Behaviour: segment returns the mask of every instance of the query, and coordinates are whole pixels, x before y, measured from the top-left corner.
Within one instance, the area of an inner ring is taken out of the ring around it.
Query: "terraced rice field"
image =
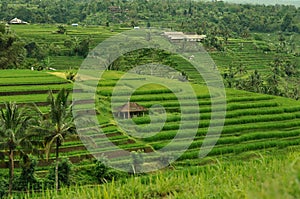
[[[280,55],[274,53],[275,49],[275,45],[273,48],[269,49],[271,51],[265,51],[259,48],[267,47],[269,48],[268,44],[264,41],[251,40],[235,39],[230,39],[226,45],[225,43],[226,49],[225,53],[219,52],[211,52],[210,54],[213,59],[219,68],[219,69],[223,70],[228,69],[229,66],[237,67],[240,63],[250,71],[258,70],[262,74],[267,74],[270,72],[269,68],[270,64],[275,58]],[[287,54],[282,54],[282,56],[294,62],[296,58],[291,55]]]
[[[225,125],[222,132],[221,136],[213,150],[209,154],[209,156],[228,155],[234,155],[248,151],[271,150],[293,146],[300,144],[300,102],[284,98],[241,91],[231,90],[227,89],[227,109]],[[135,128],[136,133],[154,135],[146,138],[135,138],[127,135],[126,130],[123,130],[113,125],[109,127],[109,133],[119,133],[123,135],[125,139],[131,139],[134,144],[120,144],[119,148],[136,147],[149,146],[154,150],[159,150],[168,145],[172,139],[176,136],[180,127],[181,116],[180,112],[182,108],[179,103],[175,95],[171,93],[163,87],[152,85],[138,90],[131,96],[130,101],[137,102],[141,105],[148,108],[155,104],[160,104],[166,109],[166,121],[160,131],[159,123],[155,124],[155,120],[151,120],[149,116],[139,117],[134,117],[133,121],[139,126]],[[195,139],[186,152],[179,158],[180,162],[192,161],[197,164],[202,162],[198,158],[199,154],[199,150],[207,133],[210,122],[218,124],[218,121],[210,121],[211,117],[211,101],[206,89],[202,86],[194,84],[194,88],[197,92],[198,103],[200,108],[200,121]],[[109,101],[114,83],[114,78],[109,78],[113,72],[108,72],[103,83],[99,83],[98,92],[100,101],[98,103],[103,104],[105,100]],[[184,129],[187,132],[181,137],[183,142],[173,146],[174,152],[184,144],[189,135],[189,130],[194,126],[186,124]],[[187,120],[192,119],[194,114],[193,107],[189,107],[189,101],[187,100],[181,104],[188,115]],[[111,124],[111,120],[106,121],[102,119],[102,125]],[[108,112],[112,110],[107,110],[106,117],[113,117]],[[152,126],[145,129],[144,127],[151,122]],[[108,128],[104,128],[104,132],[107,133]],[[124,86],[130,86],[128,82]],[[109,82],[109,84],[105,84],[104,82]]]
[[[228,89],[226,90],[227,102],[225,125],[220,138],[208,156],[233,156],[248,151],[272,150],[300,145],[300,102],[284,98]],[[187,121],[195,119],[195,112],[188,99],[181,102],[184,107],[181,107],[175,94],[164,87],[155,84],[142,87],[134,92],[130,100],[148,108],[155,104],[163,106],[166,112],[166,121],[160,131],[159,120],[151,120],[148,114],[143,117],[134,117],[133,121],[137,124],[136,133],[153,136],[138,138],[131,136],[113,120],[110,107],[111,93],[118,80],[124,73],[110,71],[105,73],[98,85],[96,107],[97,116],[104,134],[91,131],[89,135],[97,144],[101,144],[104,155],[116,159],[120,158],[124,153],[120,150],[115,150],[110,146],[111,142],[120,148],[129,151],[143,150],[147,153],[162,149],[175,137],[180,126],[181,116],[180,110],[184,110],[186,123],[184,127],[185,133],[180,137],[183,146],[190,135],[190,129],[195,127]],[[46,102],[48,89],[58,90],[63,87],[71,89],[73,85],[66,80],[45,72],[19,70],[1,71],[0,78],[0,102],[13,100],[19,103],[28,103],[35,102],[43,111],[47,111]],[[199,151],[209,126],[211,117],[211,100],[207,90],[204,86],[194,84],[193,87],[196,92],[197,99],[200,110],[200,121],[197,125],[196,136],[186,152],[178,159],[177,164],[200,164],[206,159],[198,159]],[[78,163],[83,160],[93,157],[78,138],[69,138],[60,149],[62,156],[66,156],[74,163]],[[52,161],[39,160],[40,171],[50,165]],[[170,149],[175,151],[182,144],[179,142]],[[151,122],[151,127],[143,128]],[[212,122],[218,125],[218,119]],[[129,79],[126,87],[131,85]],[[184,92],[178,88],[177,93]],[[1,163],[1,167],[5,167],[5,163]],[[83,108],[89,104],[82,104]],[[97,150],[93,151],[98,155]]]
[[[62,88],[65,88],[71,90],[73,85],[65,79],[57,77],[57,76],[44,72],[25,70],[3,70],[0,74],[0,101],[2,102],[9,101],[13,101],[19,103],[31,103],[33,102],[40,106],[44,109],[47,104],[45,103],[48,95],[49,90],[53,90],[54,93]]]
[[[25,70],[2,70],[0,74],[0,97],[1,107],[3,102],[10,101],[15,102],[19,104],[28,104],[35,103],[41,110],[46,112],[48,110],[47,103],[47,98],[49,90],[51,90],[55,93],[62,88],[65,88],[71,90],[73,85],[65,79],[61,78],[46,72],[35,71]],[[4,167],[6,163],[2,163],[0,167]],[[18,161],[17,164],[18,167]]]
[[[12,101],[23,105],[28,104],[35,103],[42,111],[47,112],[48,108],[47,98],[49,90],[51,90],[55,93],[62,88],[65,88],[71,91],[74,85],[65,79],[49,73],[45,72],[25,70],[3,70],[0,74],[0,102]],[[77,163],[86,158],[90,159],[92,157],[78,138],[69,138],[60,150],[62,156],[68,157],[73,163]],[[128,148],[133,150],[141,146],[138,145],[131,139],[119,132],[115,132],[115,128],[108,124],[104,131],[113,143],[123,145],[122,148],[126,149]],[[39,169],[44,169],[45,166],[49,166],[53,161],[51,156],[49,161],[42,159],[39,160]],[[0,167],[6,167],[7,162],[1,162]],[[101,140],[102,135],[95,135],[95,139]],[[111,152],[106,155],[115,156],[116,152]],[[16,160],[16,168],[20,163]]]
[[[21,37],[23,41],[29,42],[33,41],[41,45],[45,45],[47,49],[51,44],[62,51],[59,54],[50,56],[50,61],[54,68],[58,70],[66,70],[72,68],[79,68],[81,64],[84,59],[82,56],[70,56],[63,54],[69,50],[63,45],[66,40],[76,41],[80,41],[83,39],[89,39],[90,43],[90,48],[92,49],[98,45],[99,43],[108,38],[125,30],[120,28],[111,27],[109,28],[97,26],[79,27],[66,26],[67,32],[66,34],[55,34],[57,27],[56,25],[40,24],[32,24],[30,25],[25,25],[11,26],[11,32],[15,33]]]

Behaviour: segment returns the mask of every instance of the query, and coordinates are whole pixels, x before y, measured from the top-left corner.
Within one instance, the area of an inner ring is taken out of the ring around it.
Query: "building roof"
[[[148,109],[134,102],[129,102],[121,106],[116,108],[115,111],[116,112],[144,112],[148,110]]]
[[[206,38],[206,35],[200,35],[193,33],[174,32],[164,32],[164,34],[168,39],[173,40],[179,40],[196,41],[200,41],[205,38]]]
[[[185,34],[182,32],[164,32],[164,35],[167,36],[178,35],[176,36],[180,35],[182,36]]]
[[[196,35],[186,35],[186,38],[189,39],[201,39],[199,40],[206,38],[206,35],[200,35],[194,34]]]
[[[20,19],[16,18],[15,18],[10,21],[8,22],[11,24],[26,24],[28,23]]]

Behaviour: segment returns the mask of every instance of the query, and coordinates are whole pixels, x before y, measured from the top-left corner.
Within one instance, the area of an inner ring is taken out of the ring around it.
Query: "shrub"
[[[20,176],[15,180],[14,185],[15,189],[19,191],[31,190],[32,189],[37,189],[41,188],[40,185],[39,181],[36,179],[35,174],[35,168],[37,165],[37,161],[35,158],[33,159],[27,156],[26,155],[23,159],[23,162],[21,166],[22,170]]]
[[[76,81],[75,80],[76,74],[78,74],[74,71],[70,70],[66,72],[65,73],[66,79],[72,82]]]
[[[69,175],[70,177],[71,167],[71,163],[68,159],[64,158],[63,158],[59,164],[58,167],[58,171],[59,187],[63,186],[61,185],[69,186],[70,184]],[[54,188],[55,182],[55,167],[52,167],[50,170],[48,175],[46,179],[45,180],[45,186],[49,188]]]
[[[257,34],[253,34],[253,36],[254,40],[261,41],[263,40],[261,36]]]
[[[4,178],[2,175],[0,178],[0,198],[4,198],[6,196],[8,188],[8,184],[6,179],[8,178]]]
[[[103,156],[100,160],[96,160],[95,163],[95,165],[91,173],[93,174],[93,175],[99,183],[106,183],[111,181],[114,179],[118,179],[125,175],[125,174],[119,171],[113,170],[115,169],[110,169],[107,165],[108,160],[107,158]]]
[[[95,166],[93,172],[94,175],[99,183],[102,183],[107,182],[106,177],[109,170],[110,169],[106,166],[107,160],[107,159],[103,157],[102,160],[98,160],[95,162]]]

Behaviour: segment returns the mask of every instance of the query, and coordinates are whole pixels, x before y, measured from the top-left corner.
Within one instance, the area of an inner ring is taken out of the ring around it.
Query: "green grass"
[[[190,167],[177,171],[164,171],[146,176],[129,178],[99,186],[91,187],[84,187],[76,186],[62,189],[57,195],[49,189],[39,193],[25,195],[20,198],[96,198],[300,198],[299,186],[300,178],[299,148],[300,142],[300,102],[284,98],[241,91],[226,89],[227,103],[225,127],[215,147],[205,159],[198,158],[200,148],[207,133],[211,115],[211,102],[208,90],[204,85],[192,85],[195,90],[199,105],[201,118],[195,139],[184,154],[174,163],[175,167],[214,163],[213,165]],[[113,71],[107,71],[103,75],[97,89],[97,94],[100,100],[97,101],[98,117],[100,124],[106,127],[102,129],[111,141],[122,149],[135,150],[150,146],[156,150],[163,148],[176,136],[181,118],[181,110],[187,113],[186,120],[194,119],[194,108],[188,98],[184,99],[181,107],[175,94],[168,89],[158,84],[149,84],[137,89],[132,96],[131,100],[149,108],[154,104],[159,104],[165,107],[167,114],[167,119],[161,131],[155,121],[151,121],[149,116],[133,118],[137,125],[136,129],[137,133],[157,133],[153,136],[142,139],[132,137],[124,130],[115,125],[108,106],[111,98],[113,88],[124,73]],[[256,69],[265,77],[270,74],[269,64],[276,56],[283,56],[287,59],[299,63],[300,59],[289,54],[275,53],[275,47],[272,43],[276,41],[278,35],[274,33],[269,36],[265,34],[259,34],[265,41],[260,41],[249,39],[230,39],[225,46],[226,52],[209,52],[222,74],[228,70],[229,65],[236,66],[241,63],[251,72]],[[47,98],[46,91],[50,89],[72,88],[72,84],[63,79],[44,72],[25,70],[2,70],[0,74],[0,102],[11,101],[16,101],[20,103],[45,102]],[[11,26],[11,30],[21,37],[24,43],[34,41],[44,46],[55,45],[65,51],[64,41],[76,37],[80,39],[91,38],[91,49],[107,38],[125,30],[114,27],[113,33],[109,28],[96,26],[76,27],[67,26],[67,34],[53,34],[57,29],[56,25],[40,25],[29,25]],[[79,68],[84,58],[77,56],[50,56],[52,67],[62,71],[72,68]],[[67,140],[61,148],[70,152],[62,152],[61,156],[84,159],[91,153],[85,149],[71,150],[83,146],[80,140]],[[176,55],[171,55],[172,60],[177,63],[176,70],[186,72],[191,81],[203,84],[203,79],[195,70],[189,62]],[[99,133],[91,131],[89,135],[109,153],[112,149],[105,138],[97,137]],[[185,131],[180,138],[183,142],[173,146],[172,150],[176,151],[191,134],[190,130],[194,125],[187,122],[183,125]],[[139,80],[128,80],[120,89],[131,87],[147,76]],[[248,155],[256,158],[246,162],[236,159],[239,155],[242,159]],[[261,50],[256,50],[255,46],[271,48],[271,52],[266,53]],[[43,172],[49,167],[39,167],[38,171]],[[185,90],[177,89],[175,93],[182,94]],[[47,112],[49,107],[40,107],[42,111]],[[30,94],[31,91],[44,92],[41,94]],[[143,128],[150,122],[154,124],[148,128]],[[3,92],[17,92],[6,96]],[[126,93],[121,92],[119,98],[122,99]],[[82,104],[83,108],[93,106]],[[219,124],[217,119],[212,123]],[[291,148],[293,152],[286,153]],[[26,90],[27,94],[20,94]],[[223,116],[217,113],[218,118]],[[260,154],[267,153],[266,157]],[[217,111],[221,111],[218,106]]]
[[[43,24],[32,24],[28,25],[25,25],[11,26],[11,31],[15,32],[16,33],[23,38],[27,39],[28,40],[34,39],[36,42],[40,43],[44,42],[45,43],[53,43],[51,42],[62,43],[66,39],[68,39],[76,36],[80,38],[89,36],[95,43],[100,42],[109,37],[120,32],[125,30],[123,29],[117,29],[116,28],[114,32],[111,32],[109,28],[99,26],[95,26],[79,27],[66,26],[67,32],[67,34],[54,34],[54,33],[57,29],[57,25]]]
[[[53,65],[53,69],[54,68],[58,70],[78,69],[81,65],[84,60],[84,58],[83,57],[75,56],[52,56],[51,55],[50,60]]]
[[[71,90],[73,89],[73,84],[69,83],[71,84],[61,84],[39,85],[21,86],[23,85],[17,86],[0,86],[0,93],[3,92],[20,92],[41,91],[58,90],[62,89],[60,88],[65,88]]]
[[[227,113],[224,127],[220,138],[212,150],[205,159],[198,159],[200,148],[207,133],[210,122],[212,101],[205,86],[193,84],[200,111],[200,121],[195,139],[179,159],[174,163],[174,167],[208,164],[212,162],[217,164],[200,167],[192,167],[174,172],[164,171],[160,174],[153,174],[137,178],[130,178],[91,188],[76,186],[68,188],[64,188],[56,195],[50,190],[21,196],[27,198],[71,198],[79,195],[83,198],[162,198],[166,197],[175,198],[274,198],[271,194],[276,193],[276,197],[283,198],[292,197],[296,198],[300,195],[299,190],[299,170],[285,170],[299,153],[294,152],[286,153],[287,149],[300,146],[300,102],[285,98],[234,90],[226,89]],[[184,132],[179,137],[180,141],[168,148],[174,153],[185,144],[185,139],[190,138],[194,124],[187,121],[195,119],[195,109],[187,96],[182,99],[182,108],[175,94],[183,94],[185,90],[177,89],[174,94],[168,89],[157,84],[150,84],[136,89],[130,100],[150,108],[154,104],[159,104],[165,107],[167,113],[166,122],[160,130],[158,120],[151,121],[149,116],[133,118],[137,125],[135,129],[139,133],[154,133],[154,136],[141,139],[129,136],[125,130],[115,125],[110,110],[110,95],[116,83],[123,74],[122,72],[107,71],[104,75],[97,88],[98,99],[97,104],[99,122],[104,126],[103,131],[109,140],[99,137],[99,132],[87,132],[101,148],[100,151],[109,154],[116,152],[110,143],[116,144],[120,150],[142,150],[149,147],[155,150],[159,150],[166,146],[175,137],[180,126],[181,116],[180,110],[185,112]],[[66,80],[48,73],[25,70],[7,70],[0,74],[1,84],[11,86],[0,86],[0,102],[9,101],[14,101],[26,103],[47,101],[47,89],[73,88],[71,83],[57,85],[56,82],[66,82]],[[99,149],[91,151],[85,150],[80,140],[67,140],[61,147],[61,156],[70,158],[77,163],[72,167],[78,169],[82,161],[90,157],[91,152],[99,153]],[[259,158],[244,162],[233,159],[249,153],[258,154],[263,153],[272,154],[265,158],[258,155]],[[222,103],[216,96],[217,112],[217,118],[221,117]],[[41,177],[46,174],[50,166],[37,167]],[[120,157],[115,157],[112,161],[119,161],[130,162],[129,158],[124,160]],[[126,86],[132,86],[137,80],[129,80]],[[7,96],[1,95],[1,92],[17,92]],[[146,159],[144,165],[151,166],[151,159]],[[42,94],[29,94],[34,91],[46,92]],[[51,154],[49,166],[54,160],[54,154]],[[282,150],[285,155],[277,155],[278,150]],[[117,99],[124,99],[124,93],[120,94]],[[40,107],[42,111],[47,111],[49,107]],[[215,141],[216,140],[206,140],[206,145]],[[211,122],[218,125],[219,120],[217,119]],[[23,91],[30,91],[26,94],[17,93]],[[88,104],[81,107],[93,107]],[[280,180],[280,185],[276,184],[276,180]],[[151,122],[151,127],[144,127]],[[44,83],[49,83],[49,85],[38,85]],[[34,83],[31,85],[21,85]],[[17,167],[17,172],[21,171]],[[77,174],[73,174],[75,179]]]
[[[45,72],[34,71],[28,70],[2,70],[0,74],[0,87],[3,86],[27,85],[35,85],[54,84],[58,84],[69,83],[66,79],[55,76]]]
[[[101,185],[83,186],[76,185],[68,188],[63,188],[57,195],[54,191],[46,190],[41,193],[30,193],[22,195],[25,198],[57,199],[68,198],[87,198],[91,199],[130,198],[222,198],[235,199],[246,198],[260,198],[265,199],[296,198],[300,198],[300,165],[299,152],[278,152],[276,156],[257,153],[248,153],[248,156],[253,158],[247,161],[242,161],[243,156],[204,159],[203,162],[210,162],[210,165],[204,166],[192,166],[178,170],[165,171],[139,177],[132,177],[115,181]]]
[[[49,90],[59,90],[63,88],[68,89],[72,91],[73,85],[63,78],[61,78],[43,71],[19,70],[2,70],[0,74],[0,102],[13,101],[20,103],[45,102],[46,102],[48,94],[47,94]]]
[[[14,78],[2,78],[1,80],[0,86],[11,85],[20,85],[25,84],[36,85],[51,84],[62,83],[66,83],[68,82],[64,79],[55,77],[55,76],[48,76],[46,77],[34,77]]]
[[[19,198],[154,198],[300,198],[299,186],[300,176],[299,149],[300,141],[300,102],[280,97],[256,94],[248,92],[226,89],[227,110],[225,125],[217,144],[205,159],[198,159],[199,151],[204,141],[210,123],[212,102],[208,90],[203,84],[203,79],[195,70],[189,62],[176,55],[172,55],[171,59],[177,64],[176,70],[186,72],[190,80],[202,85],[192,85],[196,94],[200,111],[200,121],[195,139],[184,154],[173,165],[179,170],[165,171],[140,177],[134,177],[98,186],[88,187],[73,186],[69,188],[63,188],[57,195],[49,189],[41,193],[28,194]],[[188,97],[182,100],[182,108],[175,94],[184,94],[184,90],[178,88],[173,94],[168,88],[152,83],[139,88],[134,92],[130,100],[138,103],[148,108],[155,104],[159,104],[166,108],[167,116],[166,122],[160,130],[157,118],[151,121],[149,116],[134,118],[137,133],[152,133],[156,135],[141,139],[132,137],[114,123],[109,106],[113,88],[124,73],[113,71],[107,71],[103,75],[97,89],[98,99],[97,103],[98,119],[103,128],[104,134],[109,137],[109,141],[99,136],[98,132],[87,132],[97,144],[101,145],[106,153],[113,152],[109,142],[116,144],[120,149],[135,150],[150,146],[155,150],[159,150],[168,144],[177,134],[181,119],[181,110],[186,113],[185,121],[193,120],[195,115],[193,104]],[[283,56],[287,59],[299,63],[300,59],[289,54],[275,53],[275,43],[278,35],[274,33],[269,36],[265,34],[259,34],[265,41],[260,41],[249,39],[230,39],[225,46],[226,52],[209,52],[222,74],[228,70],[228,66],[236,67],[240,64],[244,65],[250,73],[257,69],[264,78],[270,74],[269,64],[278,56]],[[45,102],[47,98],[47,90],[51,89],[72,88],[72,84],[63,79],[44,72],[25,70],[2,70],[0,74],[0,102],[11,101],[16,101],[20,103]],[[47,46],[54,45],[65,51],[64,41],[76,37],[80,39],[91,38],[91,49],[107,38],[125,30],[114,27],[113,33],[109,28],[96,26],[76,27],[67,26],[67,34],[53,34],[57,29],[56,25],[29,25],[11,26],[11,30],[17,34],[26,43],[34,41],[41,45]],[[61,156],[73,158],[85,159],[91,152],[81,148],[84,144],[79,140],[67,140],[62,147]],[[79,68],[84,58],[77,56],[50,56],[52,67],[62,71],[72,68]],[[186,139],[190,137],[193,124],[186,122],[184,126],[184,132],[179,138],[183,141],[172,146],[174,152],[184,144]],[[126,80],[126,84],[120,85],[119,90],[131,87],[148,77],[143,77],[139,80]],[[271,52],[266,53],[261,50],[256,50],[255,46],[271,48]],[[217,112],[222,111],[222,101],[217,101]],[[38,167],[39,172],[45,172],[49,167]],[[126,95],[125,91],[119,94],[119,102]],[[248,161],[242,161],[238,158],[248,160],[248,155],[255,158]],[[49,107],[40,107],[42,111],[47,112]],[[76,162],[75,169],[81,168],[81,164]],[[83,108],[93,108],[89,105],[79,105]],[[217,119],[213,123],[217,125],[221,122]],[[145,166],[149,166],[149,160],[145,160]],[[289,83],[295,82],[296,78],[292,78]],[[7,97],[3,92],[11,92]],[[30,93],[35,91],[43,93],[35,94]],[[223,115],[216,113],[218,119]],[[151,122],[152,126],[145,128]],[[207,143],[214,143],[213,139]],[[268,154],[262,157],[261,153]]]
[[[52,75],[46,72],[40,71],[23,70],[18,69],[16,70],[1,70],[0,74],[0,78],[18,78],[31,77],[47,77],[52,76]]]
[[[11,96],[0,96],[0,102],[12,101],[20,103],[24,103],[39,102],[46,102],[48,94],[37,94],[35,95],[21,95],[17,97],[13,95]]]

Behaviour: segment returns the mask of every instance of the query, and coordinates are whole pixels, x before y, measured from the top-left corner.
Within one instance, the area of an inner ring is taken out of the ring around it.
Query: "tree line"
[[[291,5],[268,5],[232,4],[221,2],[214,2],[192,1],[170,0],[166,1],[154,0],[149,1],[145,0],[96,0],[92,1],[76,0],[2,0],[0,8],[0,20],[8,21],[15,17],[20,18],[31,23],[61,23],[65,24],[78,23],[89,25],[99,25],[120,24],[124,26],[137,26],[140,24],[149,26],[153,23],[165,28],[196,32],[205,34],[210,33],[216,28],[226,34],[226,32],[241,34],[248,31],[263,32],[286,31],[295,32],[299,33],[300,29],[299,24],[300,20],[299,15],[299,9]]]

